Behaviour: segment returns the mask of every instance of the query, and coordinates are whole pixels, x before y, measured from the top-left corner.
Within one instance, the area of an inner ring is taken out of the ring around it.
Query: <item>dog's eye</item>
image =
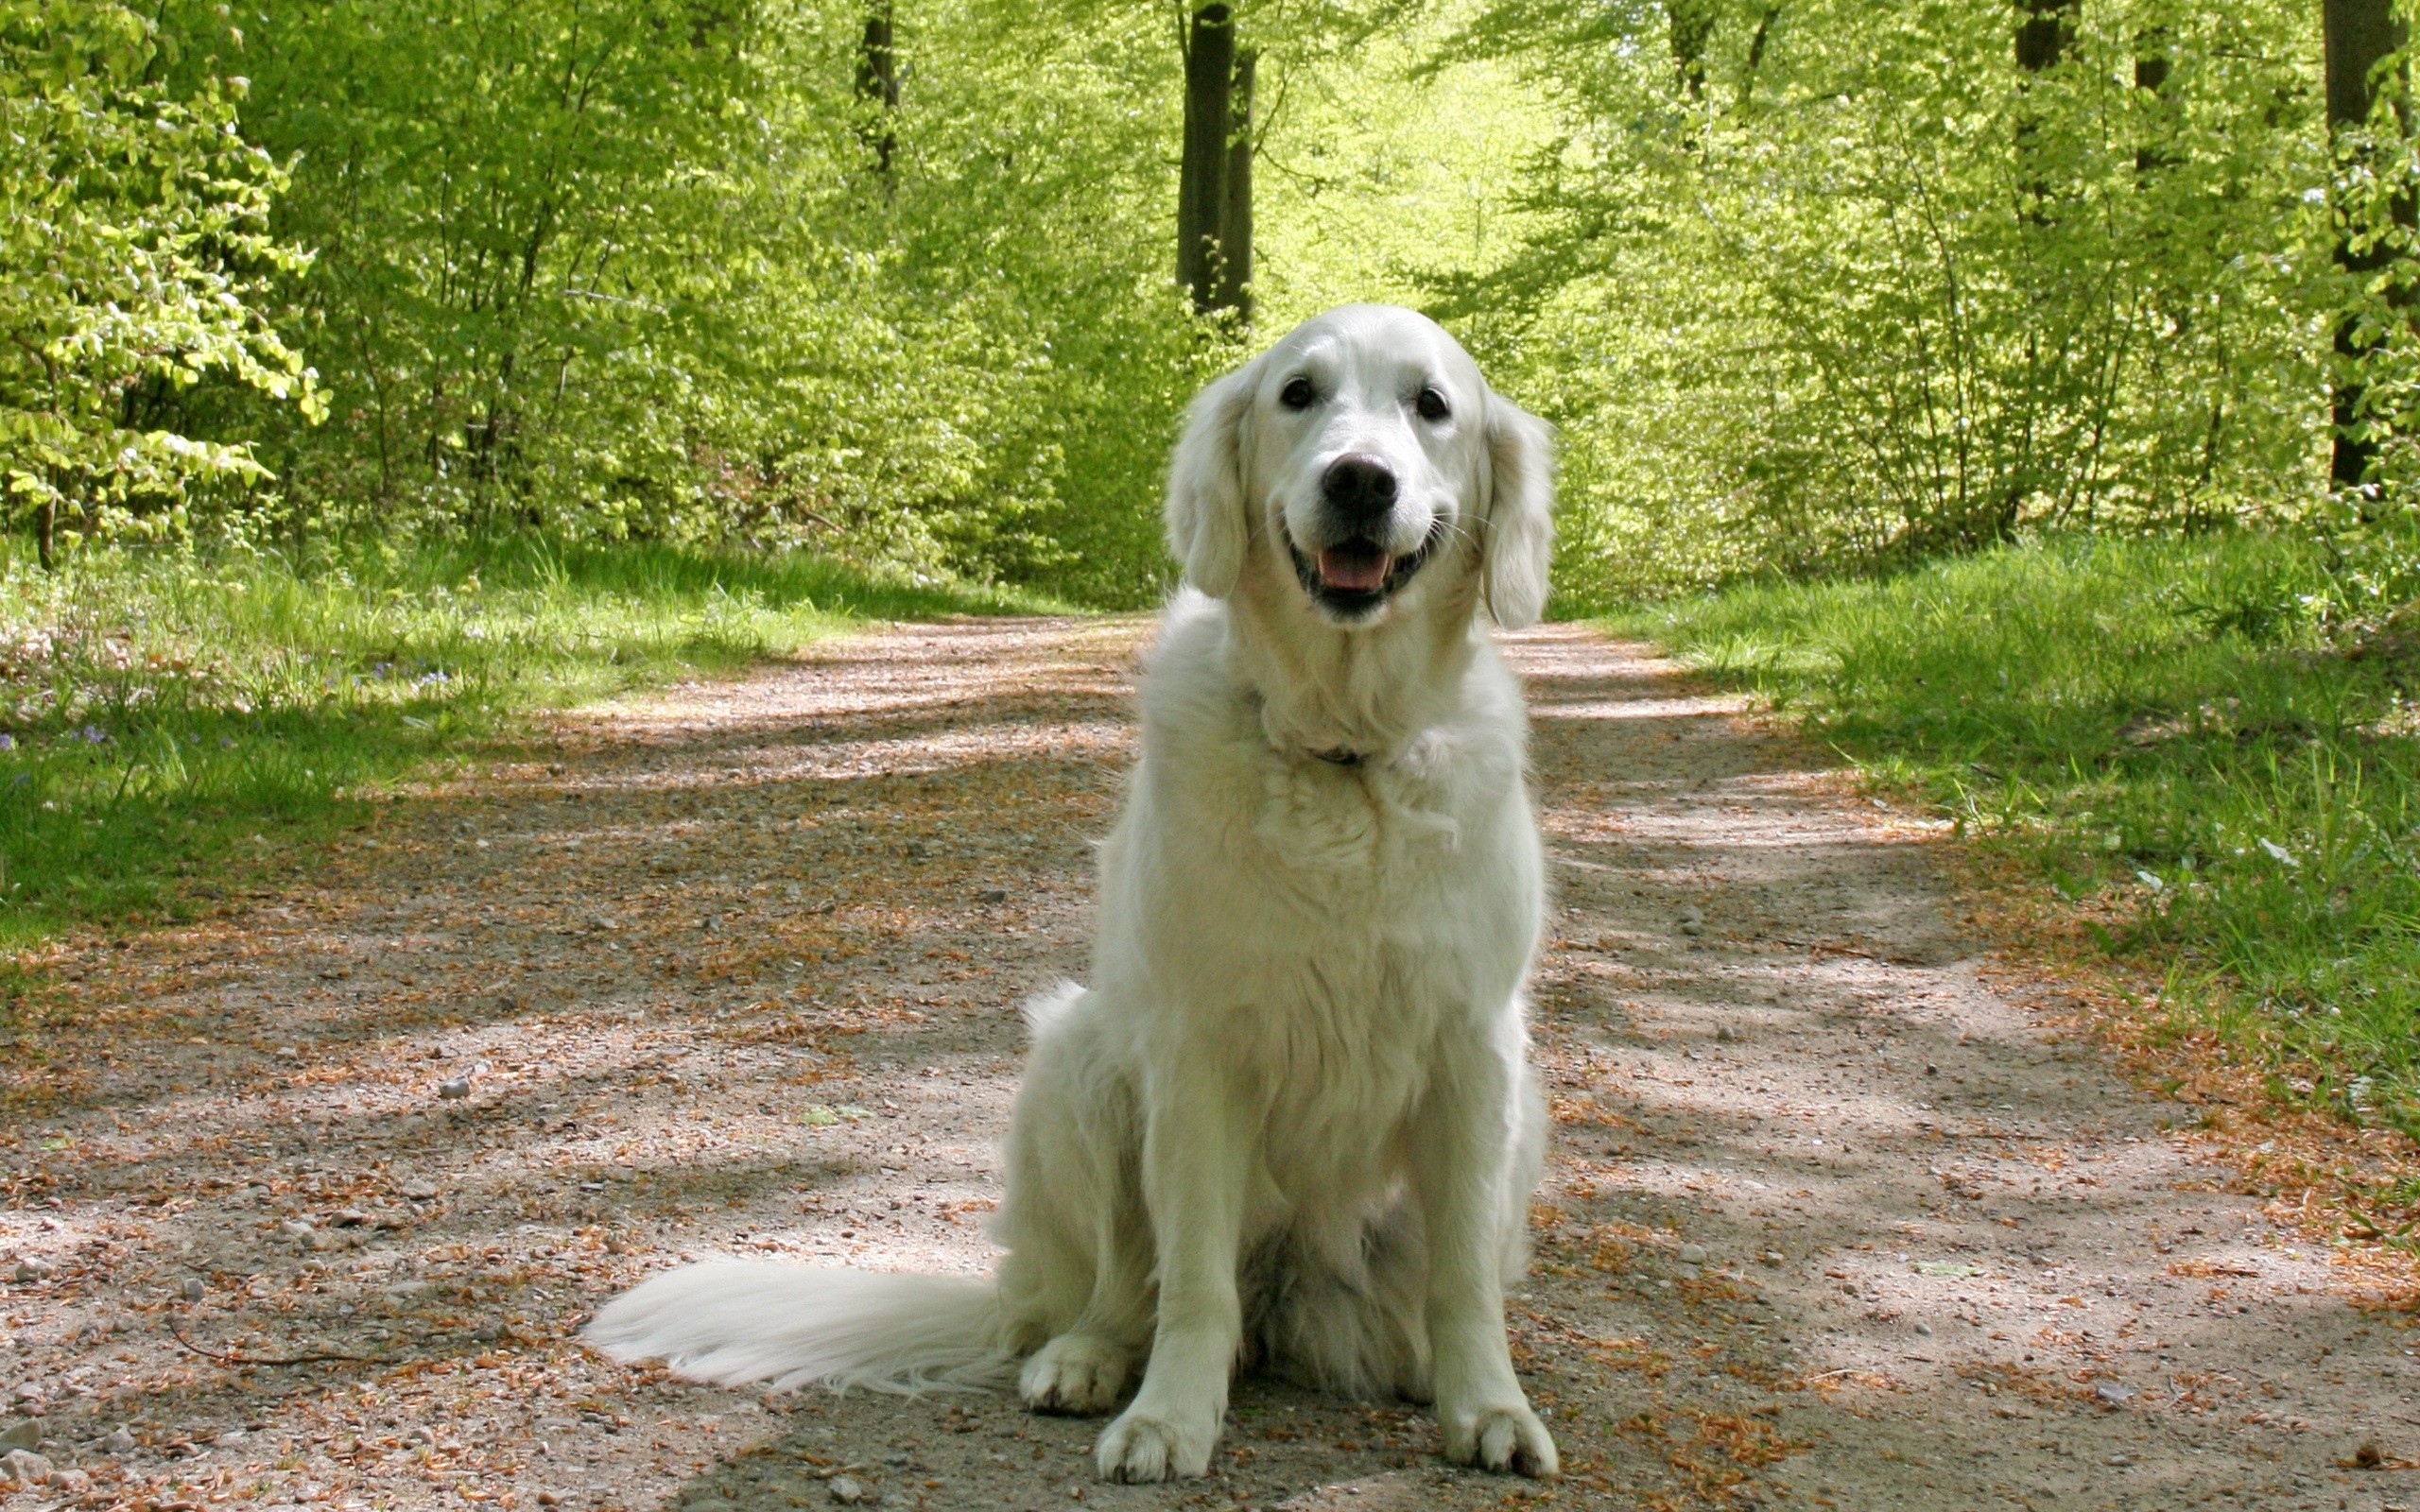
[[[1451,415],[1450,406],[1443,394],[1433,387],[1422,388],[1416,400],[1416,409],[1421,418],[1433,422],[1444,420]]]
[[[1281,404],[1288,409],[1299,411],[1310,407],[1316,397],[1314,387],[1306,376],[1298,375],[1289,379],[1282,388],[1279,396]]]

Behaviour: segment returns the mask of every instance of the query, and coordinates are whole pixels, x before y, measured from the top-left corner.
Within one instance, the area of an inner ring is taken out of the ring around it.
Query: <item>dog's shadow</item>
[[[1437,1426],[1429,1412],[1408,1404],[1354,1402],[1266,1380],[1237,1381],[1227,1425],[1207,1479],[1151,1486],[1115,1486],[1094,1478],[1092,1446],[1107,1419],[1037,1416],[1006,1393],[947,1392],[909,1399],[861,1393],[837,1397],[811,1391],[782,1399],[779,1431],[695,1475],[669,1503],[684,1512],[775,1512],[853,1505],[941,1512],[1063,1512],[1063,1508],[1211,1506],[1400,1512],[1444,1507],[1493,1507],[1530,1482],[1445,1467],[1437,1457]]]

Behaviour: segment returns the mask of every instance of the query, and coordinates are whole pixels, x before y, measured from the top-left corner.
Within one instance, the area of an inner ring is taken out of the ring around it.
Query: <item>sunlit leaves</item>
[[[307,259],[268,232],[268,207],[284,180],[274,162],[237,134],[235,104],[245,81],[205,76],[173,90],[148,73],[158,52],[150,22],[112,0],[0,0],[0,480],[12,519],[46,506],[74,511],[68,529],[120,531],[173,519],[197,485],[261,479],[267,472],[247,445],[196,438],[159,414],[174,397],[207,378],[222,378],[317,416],[321,404],[310,371],[261,311],[271,279],[302,271]]]

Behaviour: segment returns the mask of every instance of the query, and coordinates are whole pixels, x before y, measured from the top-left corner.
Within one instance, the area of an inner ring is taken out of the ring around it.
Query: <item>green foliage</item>
[[[268,204],[283,180],[271,159],[235,133],[235,104],[247,81],[205,71],[175,90],[151,76],[160,51],[152,23],[114,0],[0,0],[0,520],[41,515],[46,532],[62,505],[78,511],[64,531],[116,535],[136,524],[172,528],[195,487],[267,476],[251,449],[147,422],[150,410],[211,375],[279,402],[305,420],[320,413],[310,372],[260,312],[274,278],[299,273],[307,260],[268,232]]]
[[[2285,1092],[2420,1130],[2420,631],[2409,605],[2420,584],[2420,538],[2373,539],[2355,561],[2288,535],[2232,532],[2191,541],[2116,542],[2069,538],[1997,550],[1875,581],[1750,586],[1617,618],[1617,628],[1655,636],[1732,685],[1754,688],[1885,783],[1910,792],[1981,844],[2017,858],[2066,897],[2098,902],[2121,923],[2105,936],[2110,949],[2171,964],[2170,1005],[2283,1055]]]
[[[888,118],[854,94],[862,7],[654,0],[370,0],[268,7],[235,28],[206,0],[169,8],[188,68],[205,73],[239,57],[256,75],[246,130],[293,170],[279,230],[318,253],[318,267],[286,291],[329,390],[335,421],[315,433],[244,404],[186,410],[193,424],[249,435],[274,455],[316,524],[441,533],[517,525],[579,537],[815,544],[862,561],[1060,583],[1097,598],[1132,602],[1163,580],[1150,504],[1175,409],[1227,349],[1182,318],[1167,272],[1163,103],[1172,104],[1176,59],[1151,11],[1088,23],[976,0],[901,11],[902,105]],[[879,132],[897,142],[887,176],[868,140]]]
[[[2299,6],[2187,6],[2152,0],[2080,7],[2052,67],[2019,67],[2013,44],[2018,11],[2001,0],[1905,7],[1713,0],[1687,8],[1507,0],[1471,27],[1457,51],[1522,60],[1564,110],[1564,134],[1528,164],[1528,244],[1495,271],[1442,289],[1564,426],[1572,504],[1562,577],[1575,603],[1738,575],[1972,548],[2027,528],[2144,528],[2296,512],[2316,497],[2325,321],[2306,284],[2312,241],[2301,197],[2326,179],[2317,100],[2319,26]]]
[[[925,587],[813,558],[632,545],[601,548],[521,537],[401,549],[390,543],[301,567],[252,553],[82,553],[59,573],[41,573],[21,553],[0,559],[0,941],[23,941],[76,920],[122,920],[177,911],[234,875],[306,852],[313,838],[369,818],[380,789],[439,763],[511,739],[519,714],[699,672],[729,671],[872,619],[1048,607],[1028,596]]]

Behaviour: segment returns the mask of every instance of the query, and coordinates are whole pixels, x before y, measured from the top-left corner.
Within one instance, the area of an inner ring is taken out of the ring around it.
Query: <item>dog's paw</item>
[[[1542,1421],[1526,1403],[1441,1413],[1445,1458],[1455,1464],[1474,1465],[1493,1471],[1514,1471],[1532,1478],[1550,1479],[1559,1477],[1559,1459],[1553,1440]]]
[[[1020,1393],[1028,1407],[1039,1412],[1089,1416],[1110,1410],[1121,1394],[1131,1370],[1131,1356],[1095,1335],[1071,1332],[1056,1336],[1027,1361],[1020,1374]]]
[[[1206,1475],[1216,1429],[1189,1429],[1166,1418],[1131,1409],[1105,1430],[1097,1448],[1097,1469],[1101,1479],[1128,1483],[1150,1483]]]

